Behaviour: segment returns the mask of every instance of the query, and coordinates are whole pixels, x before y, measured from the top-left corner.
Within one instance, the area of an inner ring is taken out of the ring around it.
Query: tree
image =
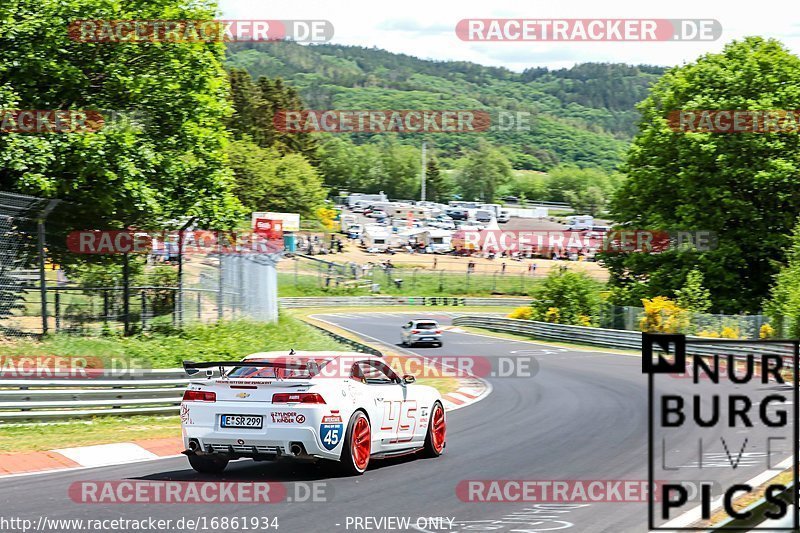
[[[289,154],[282,156],[274,148],[265,149],[248,140],[238,140],[230,143],[227,151],[235,179],[235,193],[244,206],[250,211],[271,211],[299,213],[304,217],[317,219],[319,209],[324,203],[327,192],[316,169],[301,154]]]
[[[791,244],[787,252],[787,261],[775,276],[775,282],[768,301],[765,306],[766,312],[782,332],[782,336],[789,338],[795,338],[800,336],[800,222],[795,226],[791,239]]]
[[[506,157],[499,150],[484,142],[480,142],[477,150],[469,154],[456,175],[456,181],[462,193],[463,198],[469,200],[477,199],[489,203],[493,202],[498,188],[509,180],[512,175],[512,168]]]
[[[800,60],[777,41],[753,37],[727,44],[720,54],[707,54],[695,62],[672,69],[653,87],[647,99],[639,107],[643,119],[623,169],[628,176],[612,203],[612,218],[633,228],[715,232],[718,244],[711,250],[685,249],[656,254],[607,255],[604,260],[610,271],[614,295],[631,299],[614,302],[623,305],[636,305],[632,300],[672,293],[681,287],[687,272],[695,268],[704,275],[714,308],[726,313],[758,312],[777,270],[776,261],[782,261],[790,231],[800,211],[800,140],[796,134],[743,134],[677,133],[671,130],[666,117],[670,111],[686,109],[756,110],[795,109],[800,95]]]
[[[703,286],[704,280],[702,272],[694,268],[687,274],[685,284],[675,292],[677,306],[692,312],[703,313],[707,312],[711,306],[711,296],[710,291]]]
[[[161,228],[185,216],[196,216],[199,223],[220,227],[232,224],[241,214],[241,208],[231,192],[231,174],[226,164],[223,147],[227,137],[222,119],[229,113],[226,76],[222,66],[224,44],[86,43],[71,40],[66,29],[72,20],[93,20],[175,19],[208,20],[215,18],[214,5],[185,1],[98,2],[94,0],[6,0],[0,9],[0,109],[54,109],[95,110],[105,115],[106,122],[98,132],[31,135],[0,134],[0,188],[48,198],[67,199],[71,205],[69,225],[80,229],[118,227]],[[114,120],[119,117],[138,116],[135,120]],[[65,225],[66,211],[58,211]]]
[[[317,140],[310,134],[285,132],[275,125],[275,115],[282,111],[300,110],[304,107],[297,91],[279,78],[273,79],[262,77],[256,83],[244,69],[231,68],[228,74],[231,86],[231,101],[234,111],[232,115],[227,121],[227,127],[237,139],[247,138],[251,139],[262,148],[275,148],[280,154],[299,153],[311,161],[316,163]]]
[[[438,161],[435,156],[431,156],[426,163],[426,196],[427,200],[435,202],[446,203],[452,198],[453,184],[440,170]]]
[[[579,272],[562,272],[553,270],[539,287],[533,293],[534,300],[532,304],[534,320],[552,321],[565,324],[582,325],[589,325],[598,313],[600,302],[599,292],[600,284],[590,278],[586,274]]]

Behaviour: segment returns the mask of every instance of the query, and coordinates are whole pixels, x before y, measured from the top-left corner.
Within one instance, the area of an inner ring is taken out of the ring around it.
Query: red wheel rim
[[[371,449],[371,437],[370,426],[366,419],[362,416],[356,421],[352,435],[352,457],[355,465],[358,470],[365,470],[369,461]]]
[[[446,425],[443,408],[439,405],[436,405],[432,418],[431,434],[432,438],[432,444],[437,453],[441,453],[444,447],[446,432]]]

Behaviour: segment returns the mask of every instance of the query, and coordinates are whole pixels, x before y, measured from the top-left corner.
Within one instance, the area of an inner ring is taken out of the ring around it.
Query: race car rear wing
[[[203,362],[183,361],[183,367],[188,376],[192,376],[200,372],[201,369],[210,369],[217,368],[221,377],[225,375],[224,368],[240,368],[244,367],[255,368],[269,368],[282,369],[305,370],[312,376],[318,373],[320,368],[319,364],[312,360],[304,361],[292,360],[290,355],[287,360],[259,361],[223,361]]]

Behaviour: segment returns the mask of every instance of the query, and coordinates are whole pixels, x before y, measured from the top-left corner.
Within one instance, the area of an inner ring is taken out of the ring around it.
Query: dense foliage
[[[579,65],[567,70],[532,69],[520,74],[502,68],[488,67],[466,62],[431,61],[371,48],[335,45],[303,46],[287,43],[233,43],[228,48],[228,64],[248,71],[254,77],[282,77],[298,89],[307,105],[314,109],[472,109],[488,111],[497,125],[500,111],[529,112],[531,129],[494,129],[484,134],[435,134],[399,136],[399,142],[419,146],[422,138],[436,147],[442,158],[459,157],[463,148],[476,149],[481,136],[496,146],[506,148],[512,165],[518,169],[546,170],[561,162],[612,169],[619,163],[626,143],[635,130],[637,114],[633,106],[645,96],[647,88],[662,74],[659,68],[610,64]],[[369,134],[352,135],[360,144],[370,139]]]
[[[669,128],[666,116],[671,111],[684,109],[759,110],[796,109],[800,96],[800,59],[776,41],[754,37],[728,44],[721,53],[707,54],[695,62],[672,69],[652,88],[650,96],[639,106],[643,119],[623,170],[629,176],[613,202],[614,219],[633,228],[715,232],[718,242],[710,250],[676,249],[657,254],[636,253],[607,255],[604,263],[610,268],[615,304],[636,305],[642,298],[673,295],[683,284],[690,270],[700,270],[712,297],[712,309],[722,313],[755,312],[760,309],[789,241],[788,236],[800,212],[800,139],[797,134],[755,134],[676,133]]]
[[[593,318],[597,316],[601,302],[599,294],[600,284],[583,273],[568,271],[564,272],[553,270],[540,286],[536,288],[532,294],[534,299],[532,304],[533,312],[531,317],[535,320],[566,324],[591,326]]]
[[[86,43],[70,40],[66,28],[75,19],[213,19],[214,6],[183,1],[146,0],[132,3],[90,0],[7,0],[0,7],[0,109],[66,109],[99,111],[107,120],[96,133],[20,134],[0,135],[0,188],[39,196],[69,200],[76,208],[72,212],[76,226],[93,227],[162,227],[177,218],[195,216],[205,224],[228,225],[240,215],[239,204],[230,192],[231,177],[224,158],[225,129],[223,119],[229,113],[222,44],[165,45],[158,43]]]

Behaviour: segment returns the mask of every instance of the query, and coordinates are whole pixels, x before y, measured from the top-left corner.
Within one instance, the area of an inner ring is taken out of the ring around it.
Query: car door
[[[369,409],[374,444],[379,444],[381,451],[401,450],[407,448],[416,446],[418,423],[418,406],[416,400],[408,397],[408,389],[401,379],[388,365],[378,360],[367,360],[357,363],[360,372],[364,377],[364,382],[371,398]],[[378,451],[373,444],[373,452]]]

